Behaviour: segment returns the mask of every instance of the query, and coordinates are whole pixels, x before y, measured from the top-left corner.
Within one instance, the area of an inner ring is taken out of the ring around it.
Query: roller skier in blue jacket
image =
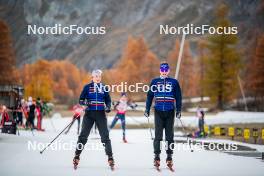
[[[150,89],[147,94],[146,109],[144,115],[147,117],[149,117],[151,107],[153,99],[155,99],[154,113],[155,123],[155,138],[153,143],[154,149],[154,166],[159,167],[160,165],[160,152],[161,154],[160,145],[161,140],[162,142],[163,133],[163,129],[165,129],[165,139],[168,146],[166,150],[167,156],[166,162],[168,167],[172,168],[172,157],[173,151],[171,147],[174,142],[174,127],[175,111],[176,113],[176,117],[179,118],[181,117],[182,98],[181,93],[181,89],[179,84],[177,80],[168,76],[170,70],[168,63],[161,63],[160,68],[160,77],[156,78],[152,80],[150,85]]]
[[[105,112],[108,113],[111,111],[111,100],[108,90],[104,89],[104,85],[101,82],[101,78],[102,70],[94,70],[92,73],[92,82],[84,86],[79,99],[79,104],[86,106],[85,113],[83,118],[81,132],[78,138],[77,145],[75,153],[75,156],[73,160],[74,168],[76,169],[80,159],[80,155],[86,142],[89,135],[92,127],[95,123],[98,128],[101,137],[101,141],[104,145],[105,149],[105,152],[108,157],[108,162],[112,170],[113,169],[114,163],[113,155],[112,151],[111,142],[109,137],[109,133],[108,129],[106,116]]]

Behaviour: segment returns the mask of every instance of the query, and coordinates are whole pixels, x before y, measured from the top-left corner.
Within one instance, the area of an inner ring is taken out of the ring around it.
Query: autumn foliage
[[[47,101],[55,99],[59,102],[64,103],[76,102],[78,99],[81,90],[85,83],[90,81],[89,75],[84,71],[79,69],[74,65],[68,61],[60,61],[56,60],[52,61],[48,61],[41,59],[36,62],[32,64],[27,64],[23,66],[20,70],[21,79],[23,84],[25,88],[25,98],[30,96],[35,97],[39,97]]]
[[[9,28],[7,24],[4,21],[0,20],[0,76],[0,85],[7,84],[15,84],[17,81],[17,74],[15,66],[15,56],[13,48],[13,45]]]
[[[248,84],[247,85],[248,93],[252,95],[254,98],[259,97],[263,98],[264,96],[264,53],[264,34],[262,34],[257,40],[257,44],[256,48],[253,48],[254,54],[247,68],[247,80]]]
[[[160,61],[152,51],[148,47],[143,37],[134,38],[131,35],[128,39],[127,44],[124,49],[120,60],[113,69],[107,70],[105,76],[105,80],[107,84],[120,84],[121,82],[125,82],[129,85],[140,83],[148,84],[153,78],[159,76],[159,65]],[[134,93],[133,95],[137,100],[137,96],[141,98],[144,92]]]

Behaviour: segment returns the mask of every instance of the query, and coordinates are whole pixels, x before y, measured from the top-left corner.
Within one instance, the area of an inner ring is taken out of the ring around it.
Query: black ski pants
[[[155,138],[153,143],[154,149],[154,154],[158,155],[159,154],[161,153],[160,144],[161,140],[162,142],[163,134],[163,129],[165,129],[165,139],[167,143],[168,146],[170,146],[174,147],[170,144],[174,143],[174,127],[175,111],[173,110],[167,111],[163,111],[155,110],[154,116],[155,120]],[[166,153],[169,154],[173,154],[173,152],[172,148],[168,147],[167,148]]]
[[[104,110],[97,111],[95,110],[90,110],[86,111],[85,110],[85,115],[84,115],[82,123],[82,127],[81,132],[78,138],[76,151],[75,152],[76,155],[80,155],[84,146],[87,142],[88,137],[90,133],[91,129],[94,124],[95,123],[98,128],[100,136],[101,136],[101,141],[103,144],[105,148],[106,155],[111,156],[112,156],[112,151],[111,142],[109,138],[109,133],[107,123],[106,115]]]

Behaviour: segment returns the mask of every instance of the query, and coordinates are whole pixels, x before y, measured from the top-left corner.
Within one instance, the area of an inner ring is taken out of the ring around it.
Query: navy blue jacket
[[[86,105],[87,107],[86,111],[87,110],[104,110],[105,108],[104,104],[105,105],[110,109],[111,107],[111,98],[108,91],[106,91],[102,88],[105,86],[101,83],[97,84],[99,86],[95,86],[95,84],[96,83],[92,82],[86,85],[85,85],[80,95],[79,102],[80,105]],[[99,88],[101,87],[102,89]]]
[[[160,78],[160,77],[152,80],[150,86],[150,89],[147,94],[146,106],[146,110],[149,111],[151,107],[153,98],[155,98],[155,104],[154,108],[157,110],[162,111],[167,111],[175,109],[175,103],[176,105],[176,111],[181,111],[182,103],[181,89],[177,80],[173,78],[168,77],[166,78]]]

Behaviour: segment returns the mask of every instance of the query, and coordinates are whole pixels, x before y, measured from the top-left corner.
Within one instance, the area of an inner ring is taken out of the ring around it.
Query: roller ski
[[[108,163],[110,167],[111,170],[114,171],[114,160],[112,156],[108,158]]]
[[[76,155],[73,160],[74,169],[76,170],[79,163],[80,159],[79,155]]]
[[[127,141],[125,137],[123,137],[123,142],[126,143],[127,143]]]
[[[160,172],[161,171],[160,168],[160,158],[157,154],[154,159],[154,166],[156,169],[156,170]]]
[[[166,158],[166,163],[168,168],[170,171],[174,172],[173,165],[173,163],[171,155],[168,155],[167,160]]]

